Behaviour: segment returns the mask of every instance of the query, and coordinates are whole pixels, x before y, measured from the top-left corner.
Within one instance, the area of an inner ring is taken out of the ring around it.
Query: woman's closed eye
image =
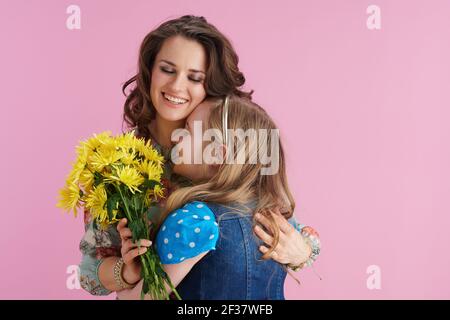
[[[165,73],[172,74],[176,73],[175,72],[175,70],[165,67],[160,67],[160,70]]]
[[[188,79],[194,82],[199,83],[203,82],[203,78],[188,77],[190,78]]]
[[[165,73],[170,74],[175,74],[176,72],[175,70],[170,68],[164,67],[160,67],[160,70]],[[192,76],[188,77],[189,80],[196,83],[201,83],[205,80],[201,77],[193,77]]]

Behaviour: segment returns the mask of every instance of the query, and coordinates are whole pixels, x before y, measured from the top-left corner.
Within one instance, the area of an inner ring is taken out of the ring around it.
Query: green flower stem
[[[115,185],[117,190],[118,190],[121,197],[123,203],[124,203],[126,211],[126,213],[128,217],[127,217],[131,223],[133,221],[131,215],[127,202],[125,200],[121,190],[120,185],[119,186]]]
[[[181,298],[176,290],[167,274],[165,272],[155,252],[151,249],[144,254],[140,256],[141,261],[142,265],[142,273],[144,283],[150,284],[148,286],[149,292],[145,292],[142,289],[141,296],[141,300],[145,299],[144,298],[145,294],[149,293],[153,298],[162,299],[169,299],[169,296],[165,288],[164,282],[168,283],[178,300],[181,300]],[[127,217],[131,223],[133,221],[131,213],[127,203],[121,190],[120,185],[115,185],[116,189],[117,189],[124,204]],[[162,271],[162,274],[161,274],[155,270],[159,267]],[[147,238],[149,237],[148,230],[146,230],[145,234]],[[153,277],[153,281],[151,281],[152,275]],[[159,282],[161,277],[162,282]]]

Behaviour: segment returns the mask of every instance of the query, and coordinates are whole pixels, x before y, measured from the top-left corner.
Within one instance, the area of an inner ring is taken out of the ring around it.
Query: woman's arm
[[[187,259],[180,263],[174,264],[164,264],[163,268],[169,277],[174,287],[177,287],[179,284],[191,270],[197,262],[199,262],[208,252],[208,251],[200,254],[192,258]],[[141,295],[143,280],[141,280],[134,288],[130,289],[126,289],[121,291],[116,294],[120,300],[141,300]],[[170,295],[171,291],[170,287],[166,282],[165,286],[167,291]],[[147,300],[153,300],[151,296],[147,294],[144,299]]]
[[[110,228],[103,230],[92,220],[88,210],[84,210],[84,222],[85,232],[80,242],[79,248],[83,257],[79,265],[80,271],[80,284],[83,289],[93,295],[107,295],[111,293],[113,288],[108,288],[104,286],[99,277],[99,270],[103,263],[105,257],[112,257],[120,255],[120,251],[117,246],[120,248],[120,242],[111,233]]]
[[[108,295],[112,292],[121,290],[114,280],[114,267],[121,255],[121,239],[118,231],[115,226],[111,225],[106,228],[100,228],[90,217],[89,213],[86,209],[84,213],[85,229],[85,233],[80,243],[80,250],[82,254],[82,259],[79,265],[80,269],[80,284],[83,289],[93,295]],[[122,276],[127,283],[137,283],[140,279],[140,269],[131,267],[125,263],[123,268],[123,272]]]
[[[98,274],[98,269],[102,261],[91,255],[90,254],[82,253],[82,257],[81,261],[79,265],[80,273],[80,285],[84,290],[93,295],[100,296],[104,296],[109,295],[112,291],[108,290],[100,281]]]
[[[98,271],[98,278],[101,283],[107,290],[112,291],[121,291],[122,289],[116,282],[114,278],[114,268],[120,258],[118,257],[106,257],[100,265]],[[123,267],[122,276],[124,281],[129,284],[134,284],[138,282],[141,278],[140,271],[133,271],[129,264],[124,263]]]

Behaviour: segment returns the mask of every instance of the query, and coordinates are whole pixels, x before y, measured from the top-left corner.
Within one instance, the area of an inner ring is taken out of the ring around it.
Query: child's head
[[[137,128],[140,136],[148,138],[150,136],[149,129],[149,124],[157,115],[166,121],[183,122],[192,110],[206,97],[222,96],[233,93],[243,96],[248,96],[252,94],[244,92],[239,89],[244,83],[245,79],[238,67],[238,57],[229,40],[214,26],[203,17],[187,15],[163,23],[145,37],[140,47],[137,74],[127,81],[122,87],[123,93],[130,84],[136,84],[127,97],[124,110],[124,120],[129,127]]]
[[[186,127],[190,135],[184,136],[181,142],[191,155],[183,159],[191,163],[176,164],[174,168],[175,172],[193,179],[198,184],[192,187],[183,188],[176,191],[169,197],[165,210],[165,215],[186,203],[195,200],[225,204],[236,203],[245,204],[253,200],[257,202],[257,209],[262,211],[276,207],[280,208],[286,218],[291,217],[295,204],[287,183],[286,170],[283,149],[279,140],[278,130],[270,117],[261,107],[247,99],[234,96],[229,96],[226,108],[223,99],[208,99],[199,105],[187,118]],[[278,170],[267,173],[268,157],[277,160],[276,164],[270,164]],[[210,164],[206,163],[208,155],[220,163]],[[201,160],[202,164],[191,164],[194,159]],[[183,157],[186,150],[182,149]],[[278,230],[272,230],[276,235]]]

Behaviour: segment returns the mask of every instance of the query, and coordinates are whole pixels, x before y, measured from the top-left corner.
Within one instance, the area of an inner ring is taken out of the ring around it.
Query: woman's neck
[[[157,143],[163,147],[168,148],[172,147],[173,143],[171,139],[172,132],[176,129],[184,127],[184,120],[174,121],[170,121],[163,119],[160,115],[156,114],[155,120],[151,121],[149,127],[151,133]]]

